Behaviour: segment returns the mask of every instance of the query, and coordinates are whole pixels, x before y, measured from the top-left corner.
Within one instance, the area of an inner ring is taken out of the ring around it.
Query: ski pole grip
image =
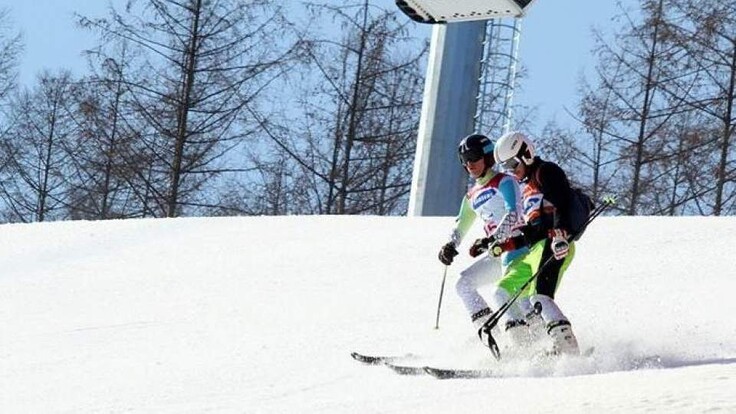
[[[495,257],[496,257],[500,256],[503,252],[503,251],[502,247],[498,245],[494,245],[491,250],[491,254]]]

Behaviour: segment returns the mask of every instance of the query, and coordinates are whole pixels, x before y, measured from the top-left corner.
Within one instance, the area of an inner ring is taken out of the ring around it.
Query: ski
[[[410,353],[393,355],[367,355],[352,351],[351,357],[357,361],[367,365],[385,366],[398,375],[407,376],[429,376],[439,379],[470,379],[503,377],[503,374],[490,368],[464,368],[460,369],[450,368],[441,368],[433,366],[419,365],[426,359]],[[625,370],[651,369],[664,367],[665,363],[659,355],[629,359]],[[595,348],[589,347],[582,350],[579,357],[588,358],[594,354]],[[538,355],[538,361],[543,367],[545,358],[556,358],[552,353]]]
[[[389,363],[385,363],[384,365],[396,373],[403,376],[418,376],[427,375],[439,379],[455,379],[484,378],[493,377],[493,371],[486,369],[463,369],[441,368],[426,366],[421,366],[401,365]]]
[[[361,354],[357,352],[352,352],[351,357],[357,361],[369,365],[380,365],[395,362],[400,360],[409,359],[414,357],[414,355],[409,353],[401,355],[369,355]]]
[[[486,378],[494,377],[493,371],[489,369],[461,369],[439,368],[426,366],[422,368],[426,374],[438,379],[463,379]]]
[[[390,363],[384,363],[385,366],[389,368],[393,371],[398,374],[407,376],[411,375],[415,376],[420,375],[426,375],[425,367],[421,366],[402,365]]]
[[[438,379],[476,378],[485,378],[493,376],[491,370],[483,369],[462,369],[440,368],[428,366],[417,366],[388,363],[384,363],[385,366],[401,376],[417,376],[428,375]]]
[[[442,368],[426,366],[423,369],[425,373],[439,379],[464,379],[500,377],[499,373],[489,368],[470,368],[464,369]],[[595,348],[591,347],[585,349],[581,352],[580,357],[590,357],[593,353]],[[551,354],[545,354],[539,356],[548,357],[555,357]]]

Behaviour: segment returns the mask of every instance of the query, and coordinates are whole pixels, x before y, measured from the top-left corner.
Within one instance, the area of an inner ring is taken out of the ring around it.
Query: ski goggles
[[[493,150],[493,144],[491,143],[481,148],[472,148],[465,151],[459,153],[461,164],[466,165],[467,163],[471,163],[476,162],[483,158],[487,154],[491,154]]]
[[[500,163],[500,168],[504,171],[513,171],[519,166],[520,162],[520,160],[516,157],[514,157]]]
[[[473,163],[478,161],[484,157],[484,155],[482,151],[465,151],[467,152],[460,153],[459,156],[461,163],[461,164],[465,165],[469,163]]]

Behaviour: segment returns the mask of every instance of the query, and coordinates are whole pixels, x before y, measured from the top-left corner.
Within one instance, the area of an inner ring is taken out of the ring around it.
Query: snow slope
[[[441,381],[426,377],[400,377],[384,367],[364,366],[350,359],[350,351],[370,353],[418,352],[433,363],[464,367],[495,364],[477,341],[453,285],[459,270],[471,261],[465,253],[449,270],[439,330],[433,329],[443,267],[435,257],[452,223],[452,218],[307,217],[212,218],[0,225],[0,413],[320,413],[587,412],[736,412],[736,301],[736,218],[667,218],[647,217],[598,219],[579,243],[577,256],[559,291],[558,301],[572,321],[582,347],[596,347],[591,359],[563,360],[545,369],[519,361],[496,366],[502,378]],[[635,361],[656,355],[662,362],[634,369]]]

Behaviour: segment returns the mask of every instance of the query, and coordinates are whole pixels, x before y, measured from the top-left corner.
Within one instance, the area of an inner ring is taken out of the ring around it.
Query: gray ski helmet
[[[468,162],[475,162],[484,157],[486,164],[486,168],[490,168],[495,164],[493,156],[494,144],[487,136],[480,134],[471,134],[462,139],[458,146],[458,154],[461,164],[464,165]]]

